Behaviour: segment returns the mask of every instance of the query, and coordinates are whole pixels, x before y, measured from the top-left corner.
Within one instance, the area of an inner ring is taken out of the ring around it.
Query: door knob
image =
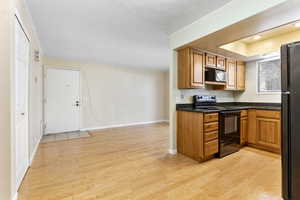
[[[79,107],[80,106],[80,102],[78,101],[76,101],[75,104],[76,107]]]
[[[19,114],[21,114],[23,116],[26,114],[24,112]]]

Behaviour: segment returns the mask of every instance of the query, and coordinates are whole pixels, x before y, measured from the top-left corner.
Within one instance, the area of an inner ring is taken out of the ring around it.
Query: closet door
[[[16,146],[16,181],[17,187],[19,187],[24,177],[29,166],[29,140],[28,131],[29,125],[28,104],[29,86],[28,82],[29,60],[29,56],[30,46],[29,41],[22,27],[17,18],[15,18],[15,72],[14,76],[15,86],[14,90],[15,92],[14,106],[15,114],[14,112],[15,122]]]

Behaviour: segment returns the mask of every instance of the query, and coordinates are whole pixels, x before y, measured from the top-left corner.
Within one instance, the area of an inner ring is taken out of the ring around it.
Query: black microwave
[[[220,82],[226,82],[226,72],[224,71],[212,68],[209,68],[205,69],[205,81]]]

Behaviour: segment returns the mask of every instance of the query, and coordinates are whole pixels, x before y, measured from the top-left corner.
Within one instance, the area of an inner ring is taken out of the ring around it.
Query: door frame
[[[47,81],[47,70],[50,69],[64,70],[77,71],[79,72],[79,96],[80,100],[79,113],[79,130],[83,129],[82,128],[82,110],[81,108],[83,104],[82,91],[82,75],[81,68],[79,67],[69,67],[65,66],[65,67],[57,65],[44,65],[43,68],[44,68],[43,71],[43,106],[43,135],[47,134],[46,133],[47,121]]]
[[[31,92],[30,88],[31,72],[31,68],[32,46],[30,38],[28,34],[29,32],[24,24],[17,8],[14,11],[13,29],[14,33],[13,44],[13,66],[11,74],[12,79],[11,80],[12,84],[11,91],[11,114],[12,112],[11,119],[11,125],[13,134],[12,147],[12,162],[11,160],[12,166],[12,180],[16,190],[18,190],[30,166],[30,110],[30,96]],[[26,74],[27,74],[26,80],[27,84],[27,111],[26,115],[27,121],[27,145],[26,143],[27,149],[27,166],[26,164],[27,169],[22,179],[18,183],[17,170],[16,162],[17,156],[17,148],[16,144],[18,139],[16,129],[16,95],[15,97],[16,89],[16,75],[17,69],[16,71],[15,42],[15,26],[17,22],[23,31],[24,34],[28,41],[28,57],[27,70]]]

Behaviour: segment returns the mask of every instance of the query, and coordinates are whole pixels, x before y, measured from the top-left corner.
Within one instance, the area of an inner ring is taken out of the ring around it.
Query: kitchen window
[[[273,93],[277,93],[281,91],[281,61],[279,57],[275,58],[264,60],[258,62],[257,70],[258,80],[258,93],[266,93],[264,94]]]

